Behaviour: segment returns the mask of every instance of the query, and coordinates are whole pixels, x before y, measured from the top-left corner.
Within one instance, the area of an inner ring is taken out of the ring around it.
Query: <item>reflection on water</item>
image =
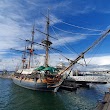
[[[76,92],[72,92],[62,91],[57,93],[57,94],[50,92],[46,92],[34,91],[23,88],[16,85],[11,81],[13,80],[5,79],[0,79],[0,110],[90,110],[90,109],[95,107],[96,104],[99,99],[102,99],[104,92],[104,91],[108,90],[106,88],[110,86],[108,85],[95,85],[93,86],[89,89],[79,88]],[[103,92],[102,90],[103,87]]]

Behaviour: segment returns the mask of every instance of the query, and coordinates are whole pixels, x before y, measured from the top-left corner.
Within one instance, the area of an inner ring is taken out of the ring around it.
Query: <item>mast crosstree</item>
[[[49,10],[48,13],[47,22],[46,26],[47,30],[46,29],[47,33],[46,36],[46,40],[43,40],[42,43],[45,44],[45,50],[46,48],[45,54],[46,52],[45,61],[45,67],[46,67],[50,66],[48,64],[49,54],[49,50],[50,46],[52,43],[49,39],[49,26],[50,22],[49,17]]]

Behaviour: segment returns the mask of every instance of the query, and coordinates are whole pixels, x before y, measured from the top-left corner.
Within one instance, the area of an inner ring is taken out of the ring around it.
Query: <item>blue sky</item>
[[[50,34],[53,36],[58,38],[58,40],[52,39],[51,40],[53,43],[52,47],[56,47],[58,49],[62,50],[62,53],[67,57],[74,60],[77,55],[75,52],[79,53],[83,51],[89,46],[98,38],[100,37],[103,31],[110,28],[110,1],[108,0],[0,0],[0,45],[1,43],[0,50],[0,60],[1,58],[0,66],[1,64],[0,69],[4,68],[9,68],[14,69],[16,65],[20,64],[21,54],[10,50],[10,48],[14,48],[18,49],[23,50],[25,45],[24,41],[23,41],[18,38],[26,39],[30,39],[31,37],[32,26],[35,21],[36,25],[36,28],[41,29],[39,30],[45,31],[46,20],[42,13],[45,15],[47,14],[47,10],[49,7],[50,13],[51,25],[50,30]],[[92,50],[86,55],[85,56],[87,63],[89,63],[91,67],[102,69],[109,69],[110,61],[110,48],[109,50],[110,45],[109,40],[110,42],[110,37],[108,34],[108,37],[100,44],[94,49]],[[55,63],[56,62],[58,63],[59,59],[61,59],[61,55],[55,52],[51,52],[51,55],[50,59],[51,65]],[[36,31],[35,36],[35,42],[39,42],[46,37],[45,36]],[[41,47],[35,46],[35,48],[41,51],[42,49]],[[83,67],[82,67],[78,65],[76,68],[82,69]],[[87,67],[83,69],[92,69],[88,67]],[[94,60],[91,60],[93,56],[94,56]],[[67,61],[63,58],[62,57],[63,61]],[[41,61],[44,58],[40,58]],[[81,63],[85,63],[82,60]],[[55,58],[53,61],[53,57],[55,57]],[[57,61],[54,60],[58,59]]]

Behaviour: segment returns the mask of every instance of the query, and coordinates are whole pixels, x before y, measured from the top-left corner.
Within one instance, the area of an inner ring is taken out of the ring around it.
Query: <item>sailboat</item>
[[[50,67],[48,63],[49,57],[49,50],[51,47],[52,43],[49,39],[50,35],[49,34],[49,27],[50,19],[49,21],[49,16],[48,14],[47,21],[47,33],[43,33],[42,31],[42,33],[46,35],[46,39],[41,42],[43,43],[38,45],[41,45],[45,47],[45,55],[46,53],[45,60],[45,64],[44,66],[40,66],[36,68],[31,68],[30,63],[31,65],[31,58],[33,54],[34,51],[33,46],[34,42],[35,44],[34,40],[34,36],[35,30],[33,26],[32,37],[32,41],[28,40],[31,44],[31,48],[28,48],[29,52],[28,52],[30,56],[29,58],[29,62],[27,67],[24,70],[24,66],[23,67],[23,69],[16,71],[16,72],[13,77],[13,81],[15,84],[25,88],[35,90],[48,91],[52,91],[57,92],[57,91],[62,83],[63,82],[64,82],[66,78],[67,78],[70,73],[69,71],[68,75],[64,74],[69,70],[71,70],[71,67],[75,65],[80,59],[84,58],[84,56],[88,51],[94,47],[101,41],[105,38],[110,31],[110,30],[108,30],[97,40],[88,48],[83,52],[74,60],[73,61],[71,60],[68,66],[63,68],[62,70],[58,70],[58,69],[54,67]],[[25,62],[25,57],[23,60],[23,65],[24,65]]]
[[[49,17],[48,15],[47,22],[47,33],[44,35],[46,35],[46,39],[42,41],[42,44],[38,44],[44,46],[45,48],[45,54],[46,52],[45,60],[45,64],[44,66],[40,66],[36,68],[31,68],[31,56],[32,58],[34,52],[33,45],[35,43],[34,40],[35,26],[33,26],[32,34],[32,38],[30,42],[30,40],[25,40],[28,41],[30,44],[30,48],[25,48],[24,54],[22,58],[22,61],[23,65],[22,69],[17,70],[14,75],[12,79],[15,84],[20,86],[26,88],[34,90],[49,91],[56,91],[59,87],[63,81],[64,75],[58,75],[58,71],[59,71],[57,68],[49,66],[48,62],[49,52],[49,48],[52,48],[49,46],[53,43],[49,40]],[[28,50],[29,57],[29,61],[28,64],[25,64],[26,60],[25,55],[27,53],[26,50]]]

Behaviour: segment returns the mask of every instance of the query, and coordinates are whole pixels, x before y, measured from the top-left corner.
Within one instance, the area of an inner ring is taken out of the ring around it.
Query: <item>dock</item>
[[[4,75],[0,74],[0,78],[11,79],[12,77],[12,76],[8,74],[5,75],[3,74]]]
[[[68,77],[68,80],[73,81],[79,83],[85,83],[83,82],[88,83],[96,83],[105,84],[109,82],[110,82],[110,75],[109,77],[105,75],[106,76],[88,76],[84,75],[86,76],[72,76]]]
[[[110,110],[110,90],[109,88],[109,92],[105,92],[105,94],[103,100],[99,102],[96,108],[96,110]]]
[[[77,90],[78,86],[77,85],[75,82],[70,82],[72,81],[65,80],[60,86],[61,91],[62,90],[71,91],[71,92]]]

